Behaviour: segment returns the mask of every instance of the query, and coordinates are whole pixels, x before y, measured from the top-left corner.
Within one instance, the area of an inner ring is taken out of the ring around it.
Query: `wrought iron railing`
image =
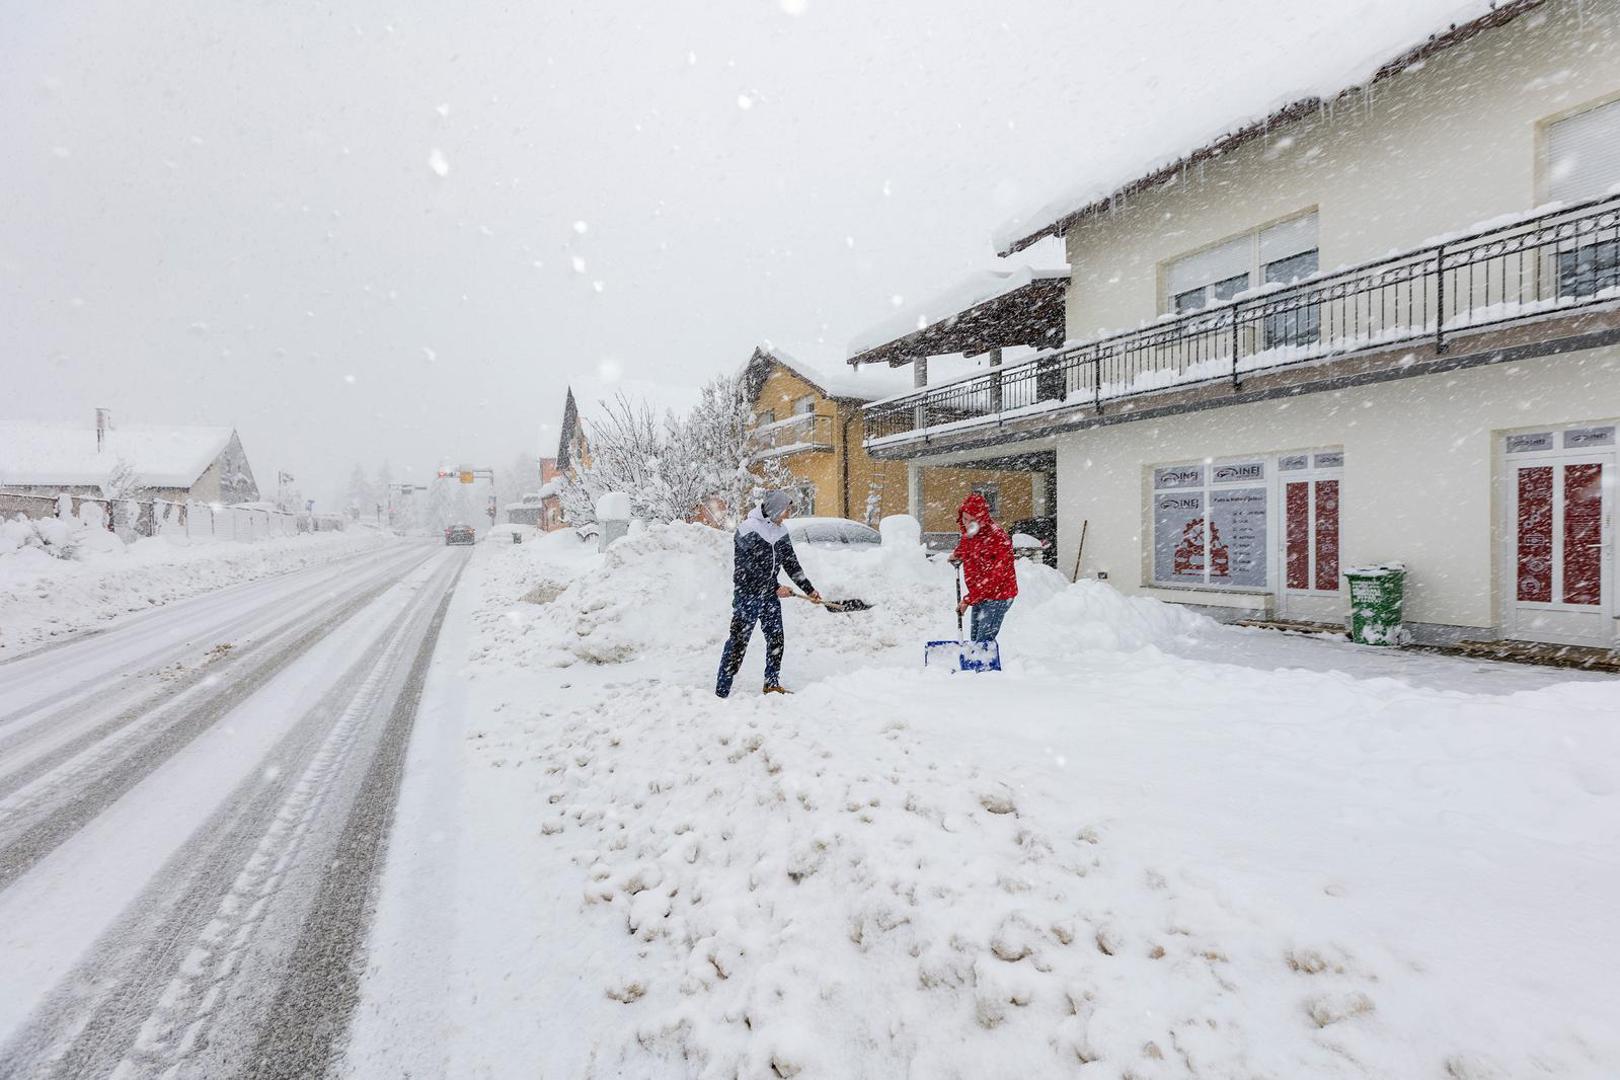
[[[1440,352],[1459,334],[1620,299],[1620,196],[1611,196],[1291,284],[1252,291],[1233,300],[1130,331],[1079,344],[935,388],[866,407],[866,442],[960,425],[968,427],[1061,407],[1086,407],[1101,411],[1107,403],[1167,389],[1225,380],[1240,385],[1243,375],[1339,355],[1430,340]]]
[[[787,453],[801,450],[830,449],[833,445],[833,416],[824,414],[812,413],[800,413],[783,420],[755,428],[750,435],[756,456]]]

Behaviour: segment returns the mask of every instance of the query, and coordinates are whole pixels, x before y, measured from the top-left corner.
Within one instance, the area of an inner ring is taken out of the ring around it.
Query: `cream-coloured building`
[[[1063,346],[865,409],[867,452],[923,476],[933,467],[1050,454],[1055,464],[1060,566],[1072,571],[1084,525],[1081,572],[1132,592],[1234,615],[1337,624],[1349,614],[1344,569],[1396,559],[1408,565],[1407,619],[1421,641],[1520,639],[1613,647],[1620,622],[1615,514],[1620,385],[1620,5],[1518,0],[1418,44],[1333,99],[1302,101],[1190,151],[1175,164],[1119,185],[1106,199],[1075,198],[997,238],[1006,255],[1051,235],[1063,237],[1069,261]]]

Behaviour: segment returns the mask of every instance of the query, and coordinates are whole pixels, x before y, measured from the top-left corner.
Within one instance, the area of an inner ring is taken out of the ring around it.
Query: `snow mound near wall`
[[[1215,621],[1177,605],[1142,597],[1128,597],[1104,582],[1082,580],[1060,589],[1018,621],[1009,620],[1003,637],[1008,647],[1028,655],[1055,658],[1087,651],[1134,651],[1146,648],[1166,649],[1217,628]]]

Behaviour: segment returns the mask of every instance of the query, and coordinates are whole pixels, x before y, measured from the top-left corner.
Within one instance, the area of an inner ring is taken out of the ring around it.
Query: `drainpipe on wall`
[[[102,453],[104,449],[106,433],[110,426],[110,409],[98,407],[95,411],[96,427],[97,453]]]

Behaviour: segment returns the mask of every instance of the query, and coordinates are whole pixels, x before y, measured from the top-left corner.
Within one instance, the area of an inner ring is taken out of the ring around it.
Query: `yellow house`
[[[910,374],[873,367],[850,369],[841,354],[835,351],[770,345],[757,347],[744,370],[744,383],[753,403],[757,422],[757,459],[775,458],[797,483],[801,514],[852,519],[875,525],[882,516],[910,512],[907,463],[873,459],[865,449],[864,405],[913,389]],[[925,477],[920,518],[925,534],[955,534],[957,506],[976,489],[988,498],[997,517],[1009,523],[1034,516],[1036,478],[1032,473],[984,468],[930,469]],[[813,355],[819,363],[802,359]]]

